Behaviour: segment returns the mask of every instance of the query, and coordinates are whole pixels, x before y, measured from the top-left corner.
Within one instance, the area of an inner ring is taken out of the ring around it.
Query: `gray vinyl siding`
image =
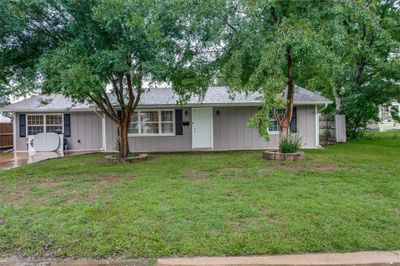
[[[118,136],[117,128],[116,124],[109,118],[107,117],[105,118],[106,126],[106,144],[105,151],[112,152],[117,150],[116,147],[116,143]]]
[[[71,137],[67,139],[68,146],[68,150],[100,150],[102,147],[102,122],[100,117],[96,113],[92,112],[76,112],[71,114]],[[19,113],[16,113],[16,121],[17,125],[16,132],[16,151],[27,151],[27,138],[21,138],[19,132]]]
[[[258,107],[213,107],[213,121],[214,149],[219,150],[255,149],[261,149],[271,147],[274,145],[276,136],[271,136],[271,142],[267,143],[264,139],[260,137],[256,129],[248,127],[248,121],[258,109]],[[217,111],[219,111],[219,115],[217,115]]]
[[[270,134],[270,138],[268,142],[259,136],[257,129],[251,128],[248,127],[248,120],[258,111],[258,107],[224,107],[222,108],[216,107],[213,109],[214,129],[214,149],[221,150],[252,149],[269,149],[278,148],[279,144],[279,134]],[[315,122],[315,106],[297,106],[298,133],[302,140],[303,147],[316,147],[316,142],[315,135],[316,131]],[[217,111],[219,111],[220,115],[217,115]]]
[[[213,144],[215,150],[263,149],[271,149],[278,148],[279,138],[279,134],[271,134],[269,142],[260,137],[256,129],[248,127],[248,121],[258,109],[258,107],[213,107]],[[187,116],[183,115],[183,121],[188,121],[190,125],[183,127],[183,135],[179,136],[145,136],[129,137],[130,150],[137,152],[172,151],[191,151],[192,147],[191,108],[184,108],[183,114],[187,111]],[[315,106],[297,106],[298,134],[302,139],[303,147],[315,147],[316,142],[315,135],[316,131],[315,126]],[[115,151],[115,145],[117,138],[117,129],[115,125],[108,117],[106,121],[107,151]],[[219,115],[216,114],[219,110]]]
[[[94,112],[78,112],[74,113],[71,113],[71,137],[67,138],[68,146],[68,150],[98,150],[102,149],[102,118]]]
[[[257,130],[248,127],[248,121],[258,109],[258,107],[213,107],[213,144],[215,150],[259,149],[274,148],[278,148],[279,138],[279,134],[271,134],[269,143],[260,137]],[[102,120],[95,112],[76,112],[71,114],[71,138],[68,138],[68,150],[98,150],[103,147],[102,140]],[[130,151],[141,152],[170,151],[192,151],[192,133],[191,108],[183,108],[183,121],[189,122],[189,126],[183,126],[183,135],[173,136],[143,136],[129,137]],[[316,109],[314,105],[307,106],[297,106],[298,133],[302,139],[303,147],[316,147]],[[117,131],[116,125],[108,118],[106,118],[106,151],[116,151]],[[17,112],[16,117],[16,145],[17,151],[27,151],[27,138],[19,138],[19,116]]]
[[[316,108],[317,107],[309,105],[311,106],[298,106],[297,109],[297,117],[298,133],[299,135],[302,139],[302,143],[304,148],[309,148],[316,147],[316,114]]]

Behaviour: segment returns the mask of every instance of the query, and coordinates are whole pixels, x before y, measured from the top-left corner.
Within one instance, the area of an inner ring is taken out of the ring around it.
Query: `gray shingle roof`
[[[21,110],[26,111],[43,111],[66,110],[76,110],[87,109],[91,107],[87,104],[77,103],[71,100],[71,99],[59,94],[53,94],[49,95],[44,95],[34,96],[12,104],[6,106],[0,110],[7,111],[12,111],[16,110],[17,111]]]
[[[88,109],[94,107],[87,104],[74,102],[70,99],[58,94],[52,94],[54,95],[42,96],[35,96],[7,106],[2,110],[11,111],[60,111],[68,110],[75,111]],[[262,102],[261,94],[257,93],[248,94],[242,93],[229,94],[228,87],[210,87],[202,100],[197,96],[193,96],[187,103],[188,106],[203,105],[260,105]],[[173,91],[171,88],[149,88],[143,93],[139,104],[141,107],[152,106],[161,106],[166,105],[170,106],[177,105],[179,98]],[[294,103],[298,105],[305,104],[321,104],[330,103],[331,101],[324,97],[316,93],[312,92],[300,87],[295,88]],[[114,96],[110,95],[111,103],[118,104]]]

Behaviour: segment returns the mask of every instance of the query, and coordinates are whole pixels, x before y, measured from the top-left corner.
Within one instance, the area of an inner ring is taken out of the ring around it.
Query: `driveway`
[[[17,152],[0,155],[0,170],[5,170],[14,168],[29,164],[34,163],[52,158],[57,158],[75,155],[90,153],[88,152],[71,152],[65,151],[67,152],[39,152],[35,153],[21,152]]]

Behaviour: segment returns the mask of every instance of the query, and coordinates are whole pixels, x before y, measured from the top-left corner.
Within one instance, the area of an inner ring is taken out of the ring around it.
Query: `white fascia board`
[[[264,103],[258,102],[260,103],[214,103],[186,104],[182,105],[174,104],[152,105],[139,105],[138,104],[137,109],[150,109],[177,108],[189,108],[196,107],[194,108],[211,107],[262,107]],[[294,104],[295,106],[306,105],[312,105],[310,106],[328,104],[331,102],[295,102]],[[117,107],[119,106],[114,106]]]
[[[24,113],[64,113],[83,112],[93,111],[97,110],[94,108],[90,108],[70,109],[12,109],[2,108],[1,110],[0,108],[0,112],[5,112]]]
[[[249,103],[207,103],[185,104],[181,105],[177,104],[169,104],[147,105],[138,105],[136,109],[145,109],[154,108],[158,109],[169,108],[179,108],[202,107],[260,107],[264,104],[261,102],[253,102]],[[96,108],[91,108],[69,109],[22,109],[24,108],[17,109],[13,108],[11,109],[5,108],[1,108],[0,111],[6,112],[29,113],[47,113],[51,112],[56,113],[62,113],[83,112],[94,111],[99,110]],[[326,102],[328,101],[323,101],[319,102],[294,102],[294,106],[305,105],[316,105],[329,104],[333,101]],[[118,105],[113,105],[117,108],[118,108]]]

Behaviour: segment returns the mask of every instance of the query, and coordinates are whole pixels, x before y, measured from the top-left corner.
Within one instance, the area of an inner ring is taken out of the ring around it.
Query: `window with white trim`
[[[175,110],[140,110],[133,113],[132,119],[128,131],[129,135],[136,136],[169,135],[175,135]]]
[[[35,135],[41,133],[48,133],[52,132],[57,133],[63,132],[63,115],[61,114],[50,114],[46,115],[32,114],[28,114],[27,117],[27,135]]]
[[[269,133],[276,134],[274,133],[279,133],[280,128],[277,122],[273,113],[272,111],[270,114],[270,119],[271,123],[269,127]],[[289,129],[291,133],[297,133],[297,108],[295,107],[293,107],[292,117]],[[277,109],[277,111],[280,117],[283,117],[285,113],[285,109]]]
[[[279,126],[272,111],[271,110],[270,116],[270,120],[271,122],[269,128],[269,133],[274,133],[279,132]],[[277,109],[277,111],[280,117],[282,117],[284,114],[285,113],[285,109]]]
[[[61,115],[46,115],[46,132],[53,132],[58,133],[63,132],[63,116]]]
[[[42,115],[28,115],[27,118],[27,135],[34,135],[45,132],[44,131],[44,116]]]

